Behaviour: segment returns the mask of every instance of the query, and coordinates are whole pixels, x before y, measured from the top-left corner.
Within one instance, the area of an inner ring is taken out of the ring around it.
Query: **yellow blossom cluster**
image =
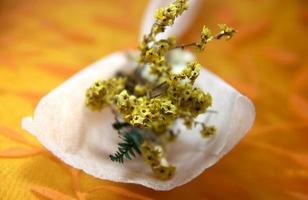
[[[227,40],[231,39],[236,32],[236,30],[230,27],[225,24],[220,24],[218,25],[220,30],[214,37],[211,32],[211,31],[208,27],[204,26],[201,32],[201,38],[199,42],[197,42],[194,44],[199,51],[203,51],[205,47],[206,44],[214,39],[216,39],[218,40],[225,37]]]
[[[215,37],[216,39],[220,39],[220,38],[224,37],[228,40],[231,39],[236,32],[236,30],[234,28],[230,27],[225,24],[219,24],[220,31]]]
[[[201,64],[196,61],[187,63],[184,69],[179,73],[173,73],[171,64],[168,59],[168,52],[175,48],[183,48],[189,46],[195,46],[198,50],[203,51],[206,44],[214,39],[219,39],[223,38],[230,39],[236,31],[224,24],[219,25],[220,32],[213,36],[209,28],[203,27],[200,41],[184,45],[177,45],[175,36],[164,39],[156,40],[157,34],[164,32],[165,28],[173,24],[175,19],[187,9],[188,5],[188,0],[175,0],[175,2],[168,5],[167,7],[158,9],[155,14],[155,23],[152,25],[151,32],[145,36],[139,45],[140,54],[138,62],[139,66],[133,75],[119,77],[96,81],[86,92],[86,105],[92,110],[97,111],[109,105],[121,116],[125,123],[134,129],[142,130],[146,133],[152,133],[157,139],[151,140],[144,139],[140,147],[145,162],[150,165],[154,174],[161,179],[165,180],[171,178],[175,172],[175,167],[169,165],[164,156],[164,149],[165,143],[174,140],[175,136],[171,130],[176,119],[183,119],[187,128],[191,128],[196,123],[195,118],[200,114],[206,112],[207,108],[212,105],[212,98],[210,94],[203,91],[194,85],[196,80],[200,74]],[[156,81],[145,80],[137,72],[143,70],[146,66],[150,66],[150,73],[156,77]],[[203,124],[200,133],[202,137],[207,137],[214,134],[216,131],[215,127]],[[128,152],[120,148],[120,153],[113,156],[113,160],[123,160],[124,154],[130,159]],[[132,143],[124,144],[126,148],[130,148]],[[128,80],[135,79],[132,83]],[[142,81],[135,81],[142,79]]]
[[[207,126],[203,124],[202,125],[202,129],[200,133],[202,137],[208,137],[215,134],[216,130],[217,129],[213,126]]]
[[[159,33],[164,31],[166,26],[174,25],[173,24],[175,19],[185,11],[188,7],[188,0],[174,0],[176,1],[170,4],[166,7],[157,9],[155,13],[155,20],[156,20],[152,27],[151,33],[149,35],[151,38],[152,39]]]
[[[144,86],[140,84],[136,84],[138,85],[135,85],[134,90],[134,94],[137,96],[142,96],[146,95],[147,88]]]
[[[201,33],[201,39],[200,41],[196,43],[196,47],[199,51],[203,51],[205,47],[205,45],[213,39],[213,38],[212,34],[209,28],[205,26],[204,25]]]
[[[177,116],[177,107],[174,106],[168,98],[164,97],[149,98],[145,96],[137,98],[135,95],[129,95],[127,90],[123,90],[120,94],[116,96],[115,100],[116,102],[115,106],[122,115],[125,121],[132,125],[133,127],[142,128],[150,128],[153,132],[157,134],[164,133],[170,126],[173,122]]]
[[[86,94],[86,101],[85,103],[87,107],[94,111],[99,111],[106,106],[110,105],[112,102],[115,95],[116,95],[124,89],[125,85],[126,78],[111,78],[107,80],[98,80],[91,85],[91,87],[87,89]]]
[[[143,158],[147,164],[148,163],[151,167],[152,171],[153,171],[155,176],[162,180],[166,180],[171,178],[175,173],[176,169],[175,167],[170,165],[164,157],[164,152],[161,146],[159,145],[153,145],[149,142],[145,140],[141,146],[141,150]]]
[[[173,24],[175,19],[185,11],[188,7],[188,0],[176,0],[175,2],[170,4],[166,7],[157,9],[155,13],[155,21],[151,28],[151,32],[147,35],[145,35],[142,41],[139,46],[140,52],[140,57],[139,62],[142,64],[149,64],[151,67],[151,73],[159,77],[166,75],[171,71],[171,67],[166,60],[165,55],[169,50],[175,47],[176,41],[175,37],[171,37],[157,41],[155,39],[157,35],[165,30],[166,26],[169,26]]]
[[[139,63],[142,64],[149,64],[151,68],[151,73],[157,76],[158,77],[165,76],[169,74],[171,70],[171,67],[166,58],[166,53],[171,49],[175,47],[176,41],[175,37],[170,37],[167,39],[163,39],[153,43],[151,46],[146,42],[142,41],[139,46],[140,52],[140,56]]]

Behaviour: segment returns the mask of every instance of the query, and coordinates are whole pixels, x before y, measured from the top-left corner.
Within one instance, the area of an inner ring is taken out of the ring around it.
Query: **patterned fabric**
[[[119,199],[308,199],[308,99],[308,63],[307,46],[308,3],[303,0],[257,0],[251,1],[229,0],[207,0],[190,32],[181,39],[186,43],[198,39],[202,25],[206,24],[213,29],[217,23],[224,22],[236,27],[239,33],[229,42],[217,42],[208,46],[206,52],[198,55],[201,62],[254,101],[257,111],[257,118],[253,129],[235,149],[217,164],[189,183],[185,185],[168,192],[158,192],[136,185],[115,183],[94,178],[63,163],[46,150],[31,136],[20,128],[21,118],[32,113],[39,99],[73,74],[103,56],[115,51],[130,49],[137,46],[139,26],[147,1],[103,0],[1,0],[0,5],[0,195],[0,200],[39,199],[66,200]]]

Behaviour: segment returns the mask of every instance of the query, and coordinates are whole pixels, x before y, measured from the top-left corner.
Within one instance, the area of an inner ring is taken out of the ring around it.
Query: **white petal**
[[[111,161],[108,156],[116,151],[119,138],[111,125],[115,119],[108,109],[95,113],[86,108],[84,104],[85,96],[85,91],[96,79],[110,77],[118,70],[129,69],[134,65],[128,58],[125,53],[115,53],[101,60],[78,73],[41,99],[35,111],[34,117],[25,117],[22,122],[22,127],[37,137],[44,146],[66,163],[98,178],[120,182],[140,184],[158,190],[169,190],[177,186],[187,183],[215,163],[235,145],[245,134],[249,129],[254,121],[255,113],[253,105],[249,99],[245,97],[209,71],[203,69],[197,83],[201,88],[212,94],[214,104],[212,109],[219,112],[215,114],[201,114],[198,120],[205,120],[214,125],[218,128],[218,132],[214,137],[207,139],[201,139],[197,129],[187,131],[181,134],[176,142],[171,144],[168,153],[168,161],[178,168],[175,176],[169,181],[161,181],[153,177],[151,170],[139,157],[122,165]],[[177,124],[178,128],[185,129],[181,124]]]

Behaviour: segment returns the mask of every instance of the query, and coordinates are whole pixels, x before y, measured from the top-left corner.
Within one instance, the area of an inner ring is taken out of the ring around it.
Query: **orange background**
[[[217,164],[206,171],[192,182],[168,192],[158,192],[137,185],[116,183],[100,180],[72,168],[64,164],[48,152],[31,135],[20,129],[20,121],[23,116],[32,114],[39,99],[79,70],[103,56],[115,51],[130,49],[137,46],[139,26],[147,1],[143,0],[23,0],[0,0],[0,196],[0,200],[39,199],[70,200],[113,199],[256,199],[308,199],[308,55],[308,12],[307,0],[207,0],[200,14],[188,34],[182,38],[183,43],[197,40],[202,25],[207,24],[211,29],[216,29],[216,24],[224,22],[236,27],[238,34],[229,42],[220,41],[208,45],[206,52],[198,55],[201,62],[255,102],[257,117],[253,130],[234,149]]]

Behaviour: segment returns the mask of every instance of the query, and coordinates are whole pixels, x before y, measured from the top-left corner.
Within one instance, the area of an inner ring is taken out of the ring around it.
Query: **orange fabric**
[[[69,200],[122,199],[308,199],[308,89],[307,31],[308,17],[308,6],[306,1],[282,0],[253,0],[249,1],[231,0],[207,0],[190,32],[183,37],[181,41],[188,42],[196,40],[203,24],[207,24],[211,28],[215,28],[217,23],[225,22],[237,28],[238,34],[229,42],[218,42],[208,45],[206,52],[198,55],[201,62],[254,101],[257,111],[257,118],[254,127],[239,145],[219,162],[190,183],[168,192],[159,192],[136,185],[115,183],[94,178],[63,163],[47,151],[31,136],[20,128],[20,121],[22,117],[33,113],[36,104],[40,98],[76,72],[101,57],[115,51],[136,47],[139,28],[143,11],[147,1],[139,0],[127,1],[123,0],[103,1],[91,0],[1,0],[0,5],[0,195],[0,200],[39,199]]]

